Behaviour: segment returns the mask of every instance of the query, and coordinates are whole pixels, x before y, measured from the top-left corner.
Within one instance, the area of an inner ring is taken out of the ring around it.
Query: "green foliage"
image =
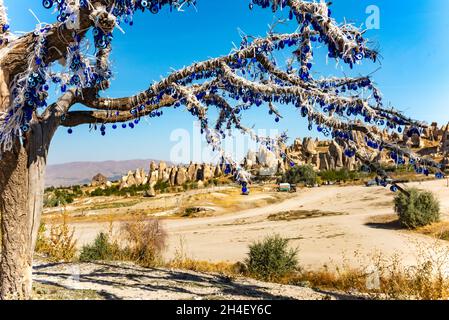
[[[117,254],[120,251],[117,244],[110,241],[108,234],[101,232],[97,236],[93,243],[94,244],[83,246],[79,256],[79,260],[83,262],[103,260],[104,261],[112,260],[116,260]]]
[[[321,171],[319,174],[322,180],[325,181],[335,182],[340,181],[351,181],[359,179],[365,175],[367,175],[357,171],[350,171],[347,169],[341,169],[339,170],[331,170]]]
[[[160,262],[163,250],[166,246],[166,234],[158,220],[137,220],[139,221],[129,222],[124,224],[121,229],[120,238],[124,240],[125,245],[121,247],[116,240],[112,242],[111,236],[105,233],[99,233],[92,244],[83,246],[79,259],[84,262],[101,260],[106,261],[132,261],[144,267],[152,267],[156,265]]]
[[[139,194],[140,193],[142,193],[148,189],[148,185],[145,185],[133,186],[120,189],[118,185],[113,186],[102,189],[103,188],[97,188],[90,193],[90,196],[94,197],[101,196],[127,196],[125,195],[135,196]]]
[[[280,182],[286,182],[292,184],[299,184],[301,183],[307,185],[316,185],[318,176],[313,167],[309,165],[304,166],[296,166],[286,171],[280,180]]]
[[[44,207],[55,207],[62,206],[73,203],[75,198],[80,195],[78,194],[80,193],[75,194],[69,189],[52,189],[52,191],[48,191],[44,196]]]
[[[266,238],[261,242],[257,242],[251,245],[248,257],[245,262],[248,268],[249,273],[254,277],[269,281],[273,281],[278,279],[297,269],[298,262],[297,259],[297,250],[292,249],[288,249],[288,240],[282,238],[278,235],[270,236]]]
[[[422,191],[415,188],[411,188],[407,190],[407,194],[402,192],[397,195],[394,200],[395,206],[395,212],[398,214],[400,223],[407,228],[413,229],[431,224],[432,223],[439,221],[440,215],[440,205],[438,200],[430,191]]]
[[[164,193],[168,191],[170,187],[170,185],[168,181],[164,181],[160,180],[158,181],[157,181],[154,187],[154,189],[157,191],[161,191],[159,192]]]

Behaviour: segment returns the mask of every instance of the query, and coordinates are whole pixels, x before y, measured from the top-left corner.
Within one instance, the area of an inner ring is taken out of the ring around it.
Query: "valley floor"
[[[300,265],[311,270],[327,266],[346,264],[368,266],[374,254],[380,252],[385,258],[397,254],[405,265],[414,265],[420,257],[421,253],[437,246],[448,246],[446,241],[436,241],[430,237],[397,228],[393,225],[369,222],[379,217],[393,214],[393,193],[381,187],[348,186],[344,187],[332,186],[311,189],[301,189],[293,197],[260,207],[203,218],[164,219],[163,223],[169,236],[168,250],[165,259],[172,259],[179,250],[192,259],[216,262],[223,261],[230,262],[243,261],[248,251],[248,245],[268,235],[276,233],[291,240],[290,244],[299,249]],[[435,192],[441,201],[442,219],[447,221],[449,214],[449,189],[445,180],[409,184],[417,187]],[[71,224],[75,227],[75,235],[80,245],[91,242],[100,231],[108,231],[109,223],[97,223],[83,222]],[[276,215],[287,211],[300,212],[298,216],[286,220]],[[113,226],[116,230],[121,222],[116,222]],[[318,213],[318,217],[307,217],[311,215]]]

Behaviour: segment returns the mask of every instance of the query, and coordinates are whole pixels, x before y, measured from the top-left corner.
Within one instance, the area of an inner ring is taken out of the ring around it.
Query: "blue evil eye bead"
[[[134,128],[134,122],[133,124],[132,122],[127,125],[132,129]]]
[[[159,7],[157,3],[153,3],[150,9],[151,13],[156,14],[159,12]]]
[[[392,185],[390,188],[390,192],[391,191],[395,193],[398,191],[398,187],[396,185]]]
[[[275,122],[279,123],[278,122],[281,120],[279,119],[281,118],[277,117],[275,118]]]
[[[355,59],[359,61],[363,59],[364,57],[362,53],[359,53],[355,55]]]
[[[73,132],[74,131],[70,128],[67,130],[68,134],[72,134]]]
[[[43,4],[44,8],[49,9],[53,6],[53,0],[43,0]]]
[[[440,172],[437,172],[435,175],[436,179],[443,179],[444,178],[444,174]]]
[[[356,152],[354,150],[348,149],[344,151],[345,156],[348,156],[346,157],[350,158],[354,157]]]
[[[128,126],[124,123],[121,125],[123,129],[124,129]]]
[[[243,187],[242,188],[242,193],[247,193],[248,192],[248,188],[245,186]]]
[[[230,174],[231,172],[231,166],[228,164],[227,163],[224,173],[226,174]]]
[[[148,1],[144,0],[141,1],[141,6],[145,8],[148,7]]]
[[[101,131],[101,135],[104,136],[106,135],[106,132],[105,131]]]
[[[301,113],[302,117],[306,117],[308,114],[308,109],[306,107],[302,107],[301,109]]]
[[[113,130],[117,129],[117,125],[115,123],[113,126],[112,124],[112,129],[115,129]]]
[[[24,124],[21,128],[22,132],[26,133],[27,132],[28,132],[30,128],[28,124]]]

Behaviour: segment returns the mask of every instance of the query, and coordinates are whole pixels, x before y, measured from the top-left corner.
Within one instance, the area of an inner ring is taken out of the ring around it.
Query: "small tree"
[[[257,242],[251,245],[248,258],[245,261],[248,267],[248,271],[254,276],[269,281],[277,279],[295,270],[298,264],[297,257],[297,250],[293,249],[288,249],[288,240],[282,238],[278,235],[266,237],[262,242]]]
[[[402,225],[408,228],[413,229],[423,226],[425,226],[438,221],[440,217],[440,205],[438,200],[430,191],[421,191],[415,188],[411,188],[404,192],[399,193],[395,198],[394,202],[395,204],[395,211],[399,216],[399,220]]]
[[[315,185],[317,182],[318,175],[317,174],[311,165],[306,165],[304,166],[294,167],[288,170],[282,177],[281,182],[287,182],[291,184],[296,184],[303,183],[306,185]]]

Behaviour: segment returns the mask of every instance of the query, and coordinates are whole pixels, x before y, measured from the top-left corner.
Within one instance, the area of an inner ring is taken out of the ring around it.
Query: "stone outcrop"
[[[303,165],[308,164],[313,166],[315,170],[337,170],[342,169],[355,170],[362,164],[354,157],[346,157],[344,148],[335,141],[331,140],[322,141],[316,138],[296,138],[292,145],[283,147],[282,151],[288,155],[285,161],[264,146],[257,151],[249,151],[241,163],[243,167],[254,175],[267,176],[281,175],[291,167],[291,162],[295,165]],[[143,185],[148,185],[147,197],[152,195],[157,182],[167,182],[172,186],[180,186],[189,182],[195,182],[202,186],[209,180],[222,176],[226,168],[226,164],[214,165],[205,163],[201,164],[191,163],[187,165],[182,165],[169,167],[163,160],[157,165],[153,160],[149,165],[149,173],[140,168],[134,172],[130,171],[119,182],[120,188]],[[373,128],[373,132],[385,139],[406,146],[418,148],[418,155],[437,157],[443,166],[449,169],[449,124],[440,128],[433,122],[432,125],[425,129],[421,135],[414,134],[406,135],[411,128],[405,128],[403,133],[384,130]],[[371,160],[391,165],[391,160],[386,151],[374,153]],[[365,147],[366,143],[363,135],[359,132],[352,131],[352,138],[355,144],[361,147]],[[92,181],[92,186],[106,185],[108,179],[98,174]]]
[[[92,179],[91,184],[92,187],[96,187],[106,185],[108,181],[107,177],[99,173],[100,174],[95,175]]]

